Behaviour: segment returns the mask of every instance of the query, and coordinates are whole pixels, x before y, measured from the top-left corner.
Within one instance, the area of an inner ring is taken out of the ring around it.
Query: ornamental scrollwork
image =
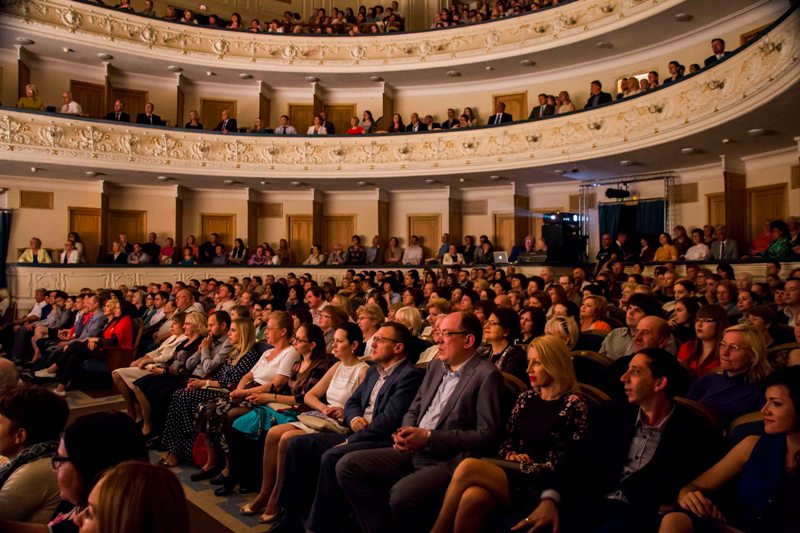
[[[70,7],[67,9],[59,10],[59,16],[64,25],[66,26],[70,33],[74,33],[75,31],[81,27],[83,19],[82,15],[72,7]]]
[[[225,155],[224,157],[225,161],[236,163],[238,169],[238,164],[244,162],[249,162],[253,159],[249,154],[251,146],[240,141],[237,139],[234,141],[229,143],[225,143]]]
[[[42,144],[52,149],[59,147],[62,143],[64,138],[64,129],[58,126],[50,125],[39,130],[39,136],[42,142]]]
[[[166,159],[173,158],[180,158],[182,154],[179,149],[182,145],[179,141],[166,134],[163,134],[153,139],[153,155],[158,158],[162,158]]]
[[[22,132],[28,130],[28,126],[17,120],[6,115],[0,122],[0,140],[10,145],[13,144],[24,144],[30,142],[30,138],[31,137]]]
[[[120,136],[118,143],[123,154],[129,157],[130,161],[134,159],[140,145],[140,138],[132,133],[127,133]]]
[[[78,130],[77,149],[92,152],[91,157],[96,158],[97,156],[96,152],[107,152],[111,150],[110,145],[105,141],[110,137],[101,130],[93,126],[86,126]]]
[[[211,149],[211,144],[204,140],[200,140],[191,146],[191,154],[192,159],[198,160],[204,162],[208,160]]]
[[[319,162],[319,158],[316,154],[318,149],[309,142],[306,141],[302,144],[294,147],[295,155],[293,159],[294,163],[303,165],[318,164]]]

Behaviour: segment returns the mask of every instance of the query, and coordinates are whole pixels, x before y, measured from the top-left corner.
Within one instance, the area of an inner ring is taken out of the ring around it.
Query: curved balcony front
[[[262,34],[228,31],[174,23],[68,0],[13,0],[0,19],[7,30],[22,31],[34,30],[36,34],[99,47],[108,53],[135,54],[149,58],[226,68],[244,68],[277,72],[328,72],[341,73],[368,72],[375,73],[450,66],[524,56],[582,42],[594,45],[597,40],[623,28],[636,33],[636,24],[665,12],[669,18],[654,24],[643,42],[670,36],[665,27],[679,10],[701,9],[700,2],[693,0],[586,0],[520,16],[460,27],[429,31],[353,37],[345,36]],[[703,8],[719,17],[745,7],[749,3],[740,1],[703,0]]]
[[[157,171],[174,174],[236,177],[242,181],[271,178],[335,180],[345,178],[372,179],[488,172],[539,167],[641,150],[702,132],[769,104],[800,83],[800,35],[800,10],[794,9],[773,24],[763,35],[717,65],[657,90],[594,109],[556,116],[545,120],[517,122],[509,125],[411,134],[354,136],[284,136],[224,135],[110,123],[42,113],[28,113],[6,108],[0,109],[0,148],[3,160],[118,169]]]

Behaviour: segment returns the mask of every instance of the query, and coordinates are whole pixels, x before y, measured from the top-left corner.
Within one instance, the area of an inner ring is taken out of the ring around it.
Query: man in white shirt
[[[415,235],[410,236],[410,244],[403,253],[402,264],[405,265],[419,265],[422,263],[423,255],[423,251],[419,243],[419,238]]]
[[[81,106],[73,100],[70,92],[65,92],[62,94],[63,104],[60,110],[60,114],[78,115],[82,115],[83,113]]]
[[[313,287],[307,291],[305,301],[308,306],[312,316],[313,323],[319,326],[321,315],[321,311],[330,304],[325,299],[325,294],[322,288],[318,287]]]
[[[275,129],[275,134],[297,135],[296,129],[289,123],[289,117],[286,115],[281,115],[280,119],[280,123],[279,127]]]

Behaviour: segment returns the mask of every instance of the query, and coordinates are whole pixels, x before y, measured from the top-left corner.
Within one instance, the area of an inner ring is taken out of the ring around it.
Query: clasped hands
[[[414,453],[424,448],[429,443],[428,434],[429,430],[411,426],[405,426],[398,429],[393,435],[393,448],[402,453]]]

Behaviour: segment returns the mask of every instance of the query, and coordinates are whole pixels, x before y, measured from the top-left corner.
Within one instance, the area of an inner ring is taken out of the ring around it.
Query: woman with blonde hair
[[[371,351],[373,338],[379,327],[385,320],[385,315],[379,306],[375,304],[367,304],[359,307],[356,312],[357,318],[357,324],[362,331],[365,346],[363,358],[366,358],[371,355]]]
[[[735,418],[747,413],[759,410],[763,402],[763,393],[760,382],[771,373],[771,366],[767,359],[763,336],[756,327],[748,325],[736,325],[726,329],[719,347],[720,368],[722,372],[705,375],[696,380],[691,386],[687,394],[687,398],[700,402],[715,412],[726,426]]]
[[[580,333],[578,325],[574,318],[567,316],[556,315],[547,321],[544,331],[545,335],[554,335],[560,337],[565,343],[570,350],[574,349]]]
[[[395,314],[395,320],[406,326],[414,337],[418,337],[422,324],[422,318],[420,310],[417,307],[405,306],[397,310]]]
[[[166,468],[141,461],[126,461],[108,470],[95,485],[88,497],[88,504],[73,520],[82,532],[107,533],[138,533],[144,531],[151,533],[188,533],[190,529],[188,509],[183,489],[177,477]]]
[[[532,502],[538,501],[540,493],[548,475],[573,445],[584,437],[587,427],[587,405],[576,391],[578,387],[569,350],[561,338],[550,334],[533,339],[528,350],[528,370],[533,389],[522,393],[517,400],[507,425],[506,438],[500,449],[500,457],[503,461],[467,458],[458,465],[447,490],[440,513],[432,529],[433,533],[480,531],[487,516],[498,507],[515,516],[528,512]]]
[[[25,87],[25,95],[18,100],[16,107],[22,109],[28,109],[41,111],[45,110],[44,102],[39,98],[38,89],[35,84],[27,84]]]
[[[602,296],[591,294],[584,297],[583,302],[580,308],[580,325],[581,332],[592,330],[599,330],[607,333],[611,331],[611,327],[605,320],[607,314],[608,306],[606,298]]]
[[[575,111],[575,104],[571,101],[569,93],[566,91],[561,91],[558,96],[558,103],[557,114],[561,114],[570,112]]]

